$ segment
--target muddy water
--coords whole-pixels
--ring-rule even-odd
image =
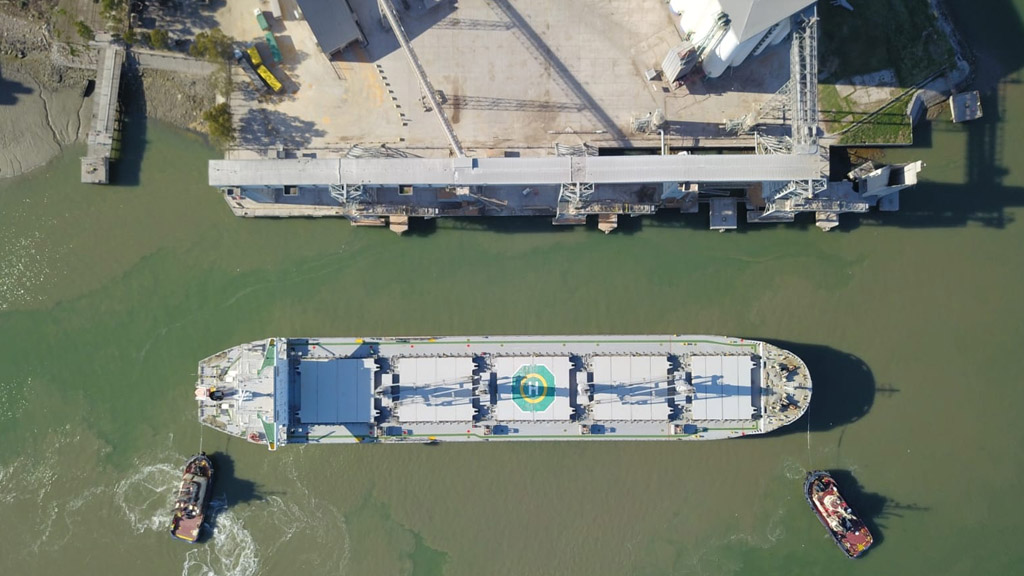
[[[1012,144],[1024,136],[1024,91],[1020,82],[1020,4],[990,3],[1001,37],[976,15],[954,13],[981,54],[986,121],[960,128],[941,121],[917,131],[918,148],[889,155],[926,160],[928,181],[904,196],[902,212],[882,218],[845,218],[841,230],[823,235],[809,223],[719,235],[705,230],[703,218],[646,220],[607,237],[593,229],[555,230],[544,221],[442,222],[401,239],[384,230],[356,230],[335,221],[245,221],[234,218],[205,181],[205,161],[215,154],[200,141],[159,125],[129,127],[134,140],[120,166],[120,187],[79,186],[77,149],[29,177],[0,183],[0,517],[0,572],[7,574],[339,574],[657,574],[926,573],[985,574],[1008,570],[1023,560],[1015,535],[1024,507],[1013,495],[1021,490],[1019,353],[1024,313],[1019,287],[1024,277],[1024,151]],[[289,446],[275,453],[198,429],[190,396],[197,359],[233,344],[269,335],[579,333],[703,332],[772,339],[799,352],[809,363],[817,387],[809,419],[773,437],[726,442],[320,447]],[[800,496],[801,476],[808,465],[842,471],[858,508],[870,517],[880,544],[860,562],[849,562],[832,545]],[[200,444],[217,458],[216,519],[212,541],[192,548],[169,540],[164,530],[177,468]]]

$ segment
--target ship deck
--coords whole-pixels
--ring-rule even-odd
[[[763,342],[732,338],[666,335],[662,336],[604,336],[272,339],[238,346],[202,361],[197,392],[201,422],[231,434],[270,444],[303,443],[466,441],[494,440],[707,439],[759,434],[791,422],[804,412],[810,397],[810,379],[802,362],[792,354]]]

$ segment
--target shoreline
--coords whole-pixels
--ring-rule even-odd
[[[4,88],[3,104],[0,108],[0,178],[10,178],[29,172],[44,165],[61,153],[65,146],[85,140],[91,118],[91,99],[83,96],[91,74],[86,71],[53,65],[48,54],[33,54],[21,59],[3,57],[0,61],[0,80]]]
[[[56,56],[69,51],[67,45],[52,41],[47,24],[2,13],[0,32],[4,46],[0,54],[0,179],[14,178],[40,168],[58,156],[69,145],[85,142],[92,121],[93,95],[86,96],[87,87],[94,86],[95,70],[56,61]],[[121,86],[121,114],[140,114],[198,134],[206,134],[201,115],[215,103],[214,75],[198,75],[151,69],[141,69],[133,65],[126,65]],[[93,48],[76,45],[73,51],[92,52]]]

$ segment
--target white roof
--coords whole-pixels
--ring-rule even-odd
[[[691,382],[696,391],[692,402],[692,416],[694,420],[750,420],[753,412],[751,383],[755,365],[750,355],[728,356],[690,356]]]
[[[372,359],[305,359],[300,362],[299,389],[300,403],[299,420],[305,424],[371,423],[374,417],[374,399],[373,390],[375,365]]]
[[[474,417],[472,378],[474,363],[470,357],[425,357],[421,358],[400,358],[396,365],[398,374],[399,398],[396,410],[400,422],[470,422]]]
[[[593,419],[601,421],[642,421],[667,420],[670,412],[668,401],[668,359],[664,356],[607,356],[592,358],[592,366],[594,374],[592,412]]]
[[[494,185],[554,185],[577,182],[598,184],[684,182],[751,182],[820,179],[826,163],[817,155],[774,155],[736,154],[712,155],[691,154],[661,156],[502,158],[457,159],[394,158],[329,158],[210,160],[208,170],[209,184],[216,187],[237,186],[261,186],[362,184],[377,186],[416,185],[443,186]]]

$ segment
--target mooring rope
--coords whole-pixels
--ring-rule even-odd
[[[806,413],[807,423],[807,429],[806,434],[807,442],[808,464],[808,471],[813,470],[812,460],[811,441],[811,422],[810,407],[809,405]]]

